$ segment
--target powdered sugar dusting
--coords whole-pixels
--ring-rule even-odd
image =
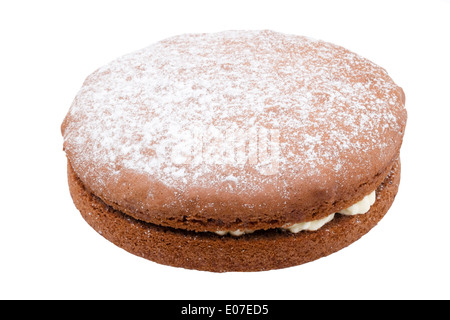
[[[87,78],[68,114],[64,132],[65,148],[77,173],[94,178],[99,189],[125,169],[182,192],[193,186],[208,188],[222,187],[231,192],[256,192],[268,184],[274,184],[282,196],[288,197],[290,188],[283,176],[301,180],[311,176],[331,176],[337,181],[356,165],[362,167],[375,157],[393,158],[392,139],[401,141],[404,124],[398,115],[403,111],[403,104],[397,87],[384,70],[366,59],[335,45],[300,36],[282,34],[270,31],[228,31],[214,34],[190,34],[173,37],[122,57],[99,69]],[[220,163],[221,155],[214,161],[205,161],[189,153],[195,144],[213,136],[214,127],[221,132],[248,132],[255,128],[279,131],[277,169],[273,175],[260,174],[268,163],[243,161]],[[251,143],[234,141],[233,147],[248,153],[251,148]]]

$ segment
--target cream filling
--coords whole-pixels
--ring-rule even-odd
[[[333,213],[324,218],[316,220],[305,222],[290,224],[286,224],[281,227],[281,229],[287,230],[293,233],[297,233],[304,230],[311,231],[315,231],[319,229],[327,223],[331,221],[335,217],[335,213]],[[369,194],[365,196],[362,200],[356,203],[349,207],[338,212],[339,214],[348,215],[364,214],[368,212],[370,208],[374,203],[376,199],[376,192],[374,191]],[[236,230],[224,230],[216,231],[215,233],[222,236],[227,234],[231,234],[233,236],[240,236],[246,234],[252,233],[256,230],[242,230],[238,229]]]

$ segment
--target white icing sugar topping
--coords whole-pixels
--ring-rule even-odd
[[[172,37],[122,57],[100,68],[87,78],[73,103],[66,120],[64,129],[65,147],[74,168],[82,180],[87,176],[94,177],[99,190],[112,178],[124,170],[129,170],[182,192],[192,186],[211,187],[220,186],[229,191],[246,192],[260,189],[264,182],[271,183],[280,176],[303,178],[309,176],[323,176],[326,169],[338,177],[356,166],[364,167],[374,156],[391,159],[394,155],[390,147],[392,141],[384,137],[402,137],[402,125],[396,116],[403,107],[394,84],[385,71],[371,62],[343,48],[310,38],[267,31],[227,31],[213,34],[189,34]],[[279,178],[277,186],[281,194],[288,194],[289,187]]]

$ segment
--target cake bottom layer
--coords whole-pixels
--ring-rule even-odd
[[[68,162],[68,179],[70,192],[75,205],[89,225],[105,238],[116,245],[133,254],[158,263],[182,268],[216,272],[247,271],[260,271],[284,268],[306,263],[331,254],[353,243],[374,227],[384,216],[392,204],[397,193],[400,180],[400,161],[398,160],[393,166],[389,174],[377,189],[375,202],[366,214],[350,216],[339,215],[317,231],[303,231],[296,233],[278,229],[259,231],[238,237],[229,235],[221,236],[211,232],[196,232],[159,226],[134,219],[107,205],[100,199],[86,190]]]

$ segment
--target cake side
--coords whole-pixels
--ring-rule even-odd
[[[240,271],[260,271],[283,268],[303,264],[331,254],[349,245],[368,232],[381,220],[393,202],[398,190],[400,179],[400,162],[398,161],[381,185],[377,188],[375,202],[367,214],[351,216],[340,216],[316,231],[303,231],[297,234],[278,230],[260,231],[240,237],[220,236],[211,232],[195,232],[159,226],[136,220],[112,208],[85,189],[81,181],[68,163],[68,178],[71,195],[76,206],[87,223],[101,235],[116,245],[133,254],[158,263],[178,267],[217,272]]]

